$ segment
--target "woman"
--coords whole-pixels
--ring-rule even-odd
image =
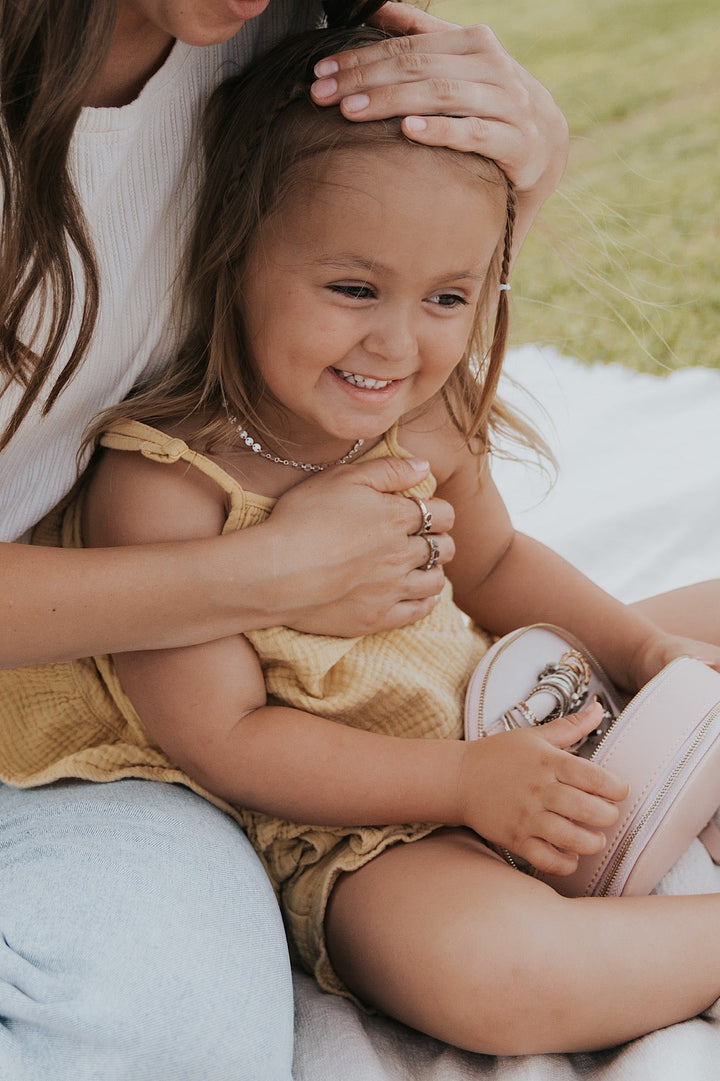
[[[192,156],[195,123],[212,88],[226,72],[285,33],[316,22],[319,12],[309,0],[256,0],[4,0],[0,5],[3,215],[1,260],[0,511],[0,664],[11,666],[96,654],[188,644],[278,623],[344,635],[399,626],[430,610],[443,584],[442,567],[423,572],[427,548],[414,505],[394,494],[418,478],[407,463],[370,462],[309,480],[282,499],[259,543],[251,531],[209,541],[73,552],[19,543],[72,486],[82,431],[96,412],[122,399],[134,383],[173,356],[172,284],[197,181]],[[64,784],[36,791],[0,788],[3,858],[0,955],[0,1074],[15,1079],[240,1078],[287,1081],[292,1067],[292,1008],[287,951],[272,893],[242,834],[222,813],[181,788],[120,780],[106,785]],[[567,144],[566,124],[548,94],[507,56],[487,29],[456,29],[418,12],[390,3],[378,19],[411,35],[398,50],[396,43],[338,57],[318,73],[317,103],[339,101],[354,120],[404,114],[408,137],[482,152],[498,160],[519,189],[519,240],[563,171]],[[322,523],[341,497],[344,507],[341,542],[328,546]],[[441,535],[452,526],[451,507],[432,500],[434,528]]]

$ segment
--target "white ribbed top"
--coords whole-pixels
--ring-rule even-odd
[[[98,412],[120,401],[140,378],[172,359],[175,341],[170,324],[171,292],[197,182],[196,170],[185,171],[186,158],[203,105],[218,82],[288,31],[312,26],[317,19],[316,0],[272,0],[266,13],[248,23],[235,38],[219,46],[202,48],[176,43],[165,64],[148,82],[137,99],[123,108],[83,109],[71,145],[70,169],[93,236],[102,290],[100,310],[93,343],[79,372],[45,419],[36,406],[0,458],[0,540],[20,539],[69,489],[76,479],[76,455],[86,426]],[[20,392],[11,386],[0,398],[0,430],[4,428],[18,400]]]

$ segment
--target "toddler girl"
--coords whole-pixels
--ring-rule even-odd
[[[293,487],[301,501],[319,471],[344,470],[369,457],[409,458],[417,463],[417,573],[448,578],[432,614],[405,629],[350,639],[265,628],[198,646],[130,653],[37,672],[53,688],[58,708],[23,759],[9,735],[3,753],[12,783],[36,784],[70,775],[99,780],[133,775],[186,783],[235,812],[262,857],[278,893],[294,953],[324,986],[463,1048],[492,1053],[588,1050],[617,1043],[701,1011],[720,994],[720,897],[568,900],[504,863],[489,846],[505,846],[544,872],[570,873],[581,855],[599,851],[627,790],[624,781],[564,751],[597,725],[599,708],[468,745],[462,741],[462,705],[468,678],[493,636],[541,619],[566,627],[587,643],[617,684],[631,692],[688,649],[720,664],[720,650],[666,634],[635,609],[619,604],[545,547],[514,531],[490,473],[489,455],[498,433],[537,446],[532,433],[495,398],[506,337],[514,194],[498,167],[476,156],[408,143],[398,121],[351,125],[336,111],[315,109],[307,91],[315,65],[331,52],[373,41],[378,31],[314,32],[281,46],[215,93],[206,119],[207,174],[188,260],[187,335],[172,373],[100,419],[102,451],[83,495],[63,515],[63,543],[108,546],[203,537],[248,527],[260,547],[275,500]],[[454,507],[452,536],[436,527]]]

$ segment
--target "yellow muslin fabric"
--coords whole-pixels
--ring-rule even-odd
[[[72,777],[101,782],[130,777],[185,784],[232,814],[240,822],[263,861],[275,887],[295,953],[324,989],[353,998],[332,969],[325,946],[324,917],[327,901],[338,874],[358,868],[392,844],[416,840],[438,827],[433,823],[364,827],[331,828],[285,822],[256,811],[232,806],[212,795],[173,765],[149,735],[119,683],[111,657],[100,657],[0,671],[0,779],[9,784],[30,787]],[[283,626],[247,633],[261,664],[270,703],[282,703],[347,725],[401,737],[461,739],[464,695],[470,674],[490,643],[489,637],[473,626],[453,603],[450,583],[446,583],[441,600],[429,616],[406,628],[352,639],[306,634]],[[184,460],[214,479],[226,493],[229,510],[223,532],[258,524],[270,514],[275,500],[246,491],[218,465],[180,441],[138,421],[115,424],[101,439],[103,446],[141,454],[162,464]],[[82,486],[38,526],[32,543],[82,547]],[[394,429],[364,457],[406,456]],[[427,498],[435,491],[435,480],[430,477],[407,493]]]

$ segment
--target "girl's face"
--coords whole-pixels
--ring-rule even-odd
[[[272,407],[258,410],[272,432],[300,446],[307,460],[329,460],[344,453],[355,439],[377,440],[394,422],[435,396],[463,356],[472,333],[480,295],[495,250],[504,235],[506,211],[504,188],[487,183],[417,147],[336,152],[323,175],[287,198],[278,213],[263,226],[252,250],[239,297],[255,364],[285,413],[282,430]]]

